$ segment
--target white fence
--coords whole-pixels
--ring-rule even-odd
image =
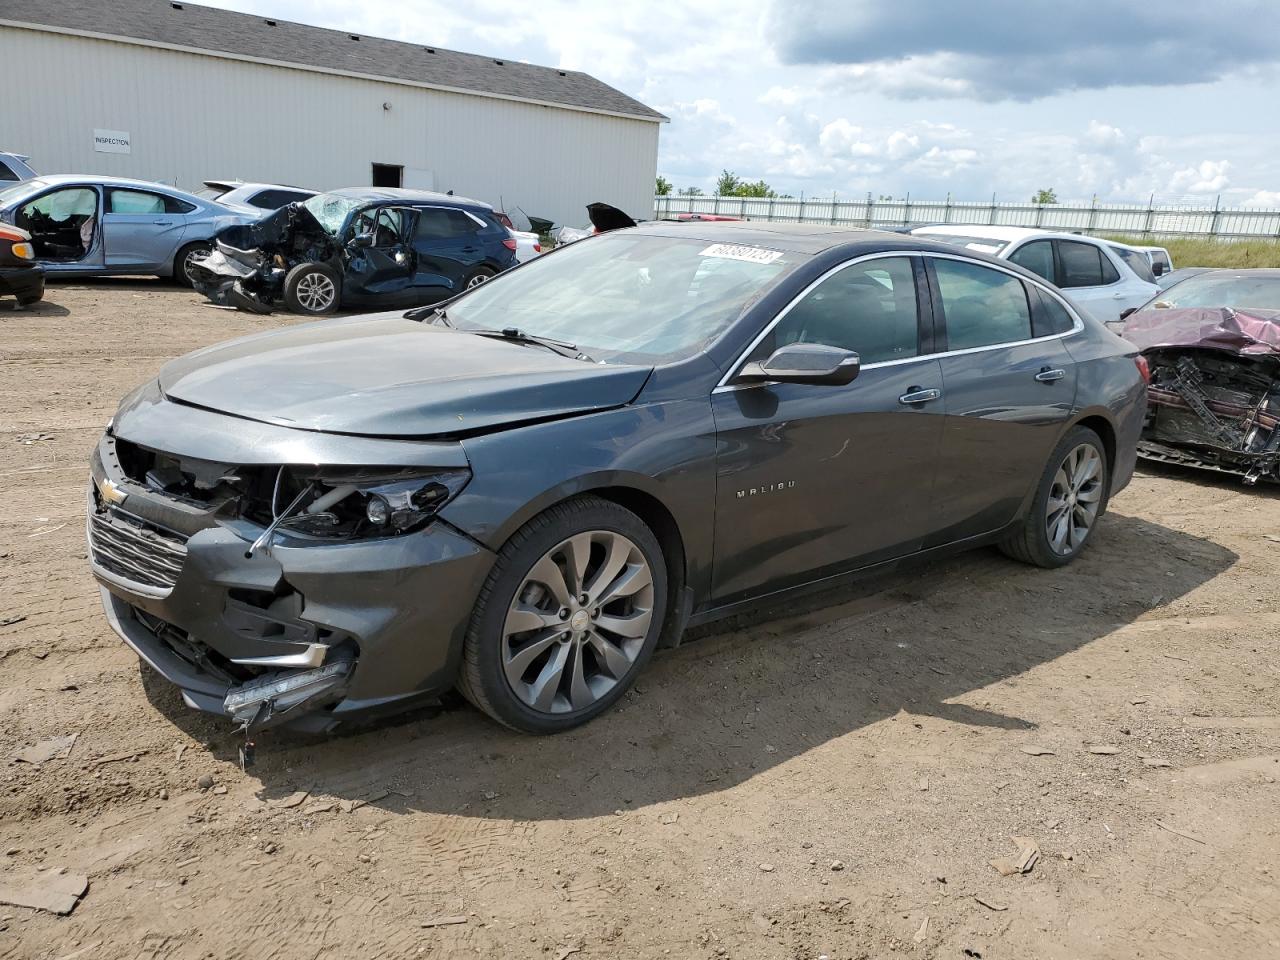
[[[753,220],[817,223],[855,227],[886,227],[942,223],[996,225],[1152,237],[1194,237],[1228,239],[1280,239],[1280,211],[1214,207],[1162,207],[1153,205],[992,203],[900,200],[817,198],[752,198],[684,195],[655,197],[655,216],[660,219],[684,213],[716,214]]]

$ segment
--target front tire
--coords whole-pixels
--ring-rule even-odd
[[[581,725],[609,709],[626,692],[651,655],[661,632],[667,604],[667,567],[657,538],[638,516],[618,504],[587,495],[555,506],[526,523],[506,544],[480,592],[467,635],[458,688],[468,700],[497,721],[518,731],[534,734],[556,733]]]
[[[195,279],[191,272],[194,260],[208,255],[212,251],[212,247],[209,243],[201,241],[188,244],[180,249],[174,259],[173,279],[180,285],[190,288],[194,286]]]
[[[1060,567],[1070,562],[1083,551],[1098,520],[1105,511],[1109,495],[1110,470],[1105,447],[1097,433],[1087,427],[1077,426],[1070,430],[1055,449],[1041,477],[1029,511],[1019,527],[999,546],[1006,555],[1026,563],[1046,568]]]
[[[301,315],[316,316],[331,314],[337,310],[340,302],[340,281],[336,271],[322,263],[303,263],[292,268],[286,276],[283,290],[285,304],[290,311]]]

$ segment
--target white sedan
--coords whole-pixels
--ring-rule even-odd
[[[1114,244],[1088,236],[1025,228],[973,225],[935,225],[916,228],[910,231],[912,235],[927,237],[975,250],[1015,263],[1050,281],[1066,293],[1071,300],[1102,322],[1118,320],[1124,311],[1141,305],[1161,291],[1157,285],[1134,271]]]

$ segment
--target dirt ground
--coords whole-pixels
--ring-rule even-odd
[[[585,728],[550,740],[520,737],[457,704],[333,738],[261,737],[258,766],[241,773],[229,725],[191,713],[107,628],[85,557],[83,505],[88,452],[119,398],[173,355],[287,321],[224,312],[162,282],[130,281],[51,286],[46,304],[29,312],[0,312],[0,715],[0,888],[44,879],[60,868],[89,877],[89,890],[69,917],[0,904],[0,958],[254,958],[260,960],[385,957],[684,958],[1226,958],[1280,958],[1280,489],[1246,489],[1231,479],[1147,467],[1114,502],[1086,556],[1062,572],[1028,569],[987,550],[703,630],[682,648],[660,654],[619,708]],[[12,759],[22,748],[75,733],[70,755],[37,766]],[[989,861],[1019,855],[1013,836],[1035,840],[1041,854],[1028,873],[1002,877]]]

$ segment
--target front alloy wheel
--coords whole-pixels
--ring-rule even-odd
[[[1046,503],[1045,526],[1047,537],[1053,550],[1063,556],[1070,556],[1082,546],[1096,520],[1103,493],[1103,471],[1102,458],[1093,444],[1083,443],[1071,450],[1063,460],[1054,476]]]
[[[548,715],[587,709],[627,677],[637,661],[653,618],[653,573],[641,550],[623,534],[604,530],[594,530],[575,535],[552,548],[532,567],[509,607],[503,630],[503,665],[506,678],[516,696],[532,709]]]
[[[529,521],[504,544],[478,596],[464,644],[457,686],[467,699],[499,722],[525,733],[550,734],[576,727],[609,709],[626,692],[654,650],[668,612],[666,559],[656,536],[639,516],[617,503],[593,496],[580,496],[553,506]]]

